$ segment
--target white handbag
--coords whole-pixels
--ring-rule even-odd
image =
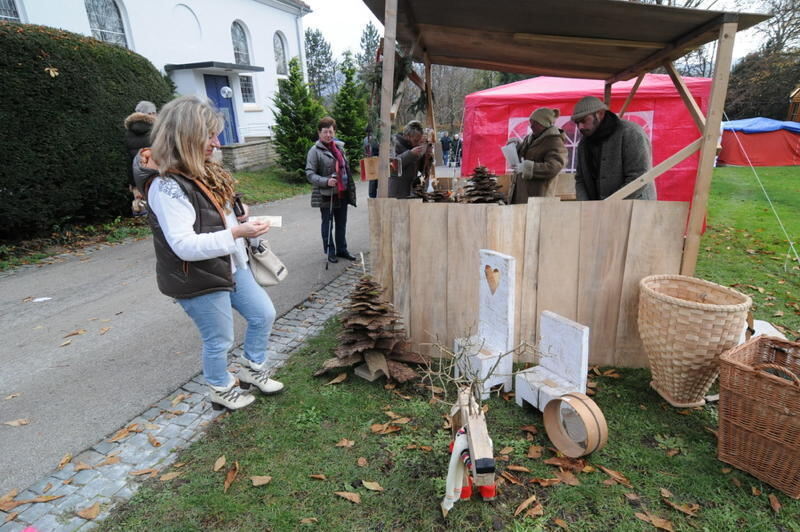
[[[266,240],[259,239],[257,240],[250,240],[248,247],[249,262],[251,270],[256,281],[260,285],[264,287],[268,287],[276,285],[288,276],[288,271],[286,267],[282,262],[271,250]]]

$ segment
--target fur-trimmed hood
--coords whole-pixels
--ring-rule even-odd
[[[139,112],[134,112],[127,117],[124,122],[125,128],[139,134],[149,133],[155,121],[155,116]]]

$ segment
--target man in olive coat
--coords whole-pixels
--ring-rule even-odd
[[[513,204],[526,204],[529,197],[553,197],[555,192],[557,176],[567,162],[567,151],[563,132],[555,126],[555,121],[559,114],[559,109],[537,108],[530,116],[531,133],[520,142],[516,137],[508,142],[517,142],[517,152],[522,163],[515,169],[512,179],[509,192],[509,202]]]
[[[583,138],[578,147],[575,179],[577,200],[603,200],[652,168],[651,143],[639,124],[620,118],[614,113],[599,99],[593,96],[586,96],[577,102],[571,117],[581,131]],[[657,200],[656,189],[652,182],[629,194],[625,199]]]

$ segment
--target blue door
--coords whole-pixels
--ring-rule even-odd
[[[238,139],[233,101],[232,98],[226,98],[222,96],[221,89],[224,87],[230,87],[229,81],[227,76],[212,75],[205,74],[204,77],[206,92],[209,98],[216,106],[223,115],[225,120],[224,128],[219,137],[220,143],[223,145],[238,143]]]

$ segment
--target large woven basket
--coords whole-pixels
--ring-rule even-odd
[[[719,459],[745,471],[779,489],[795,499],[800,498],[800,377],[800,344],[772,337],[758,336],[720,356],[720,388],[718,450]]]
[[[679,275],[653,275],[641,279],[638,321],[639,332],[649,360],[653,379],[651,386],[673,406],[685,408],[704,404],[704,396],[718,375],[718,356],[736,345],[744,327],[752,299],[737,291],[705,280]]]

